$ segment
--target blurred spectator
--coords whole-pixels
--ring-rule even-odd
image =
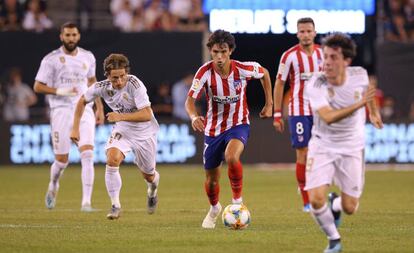
[[[190,119],[185,109],[185,103],[187,96],[189,90],[192,84],[192,80],[194,76],[193,73],[187,73],[184,77],[173,85],[172,92],[173,112],[173,116],[179,119],[186,120],[190,120]]]
[[[381,116],[383,121],[386,122],[388,122],[397,119],[398,117],[396,110],[395,103],[395,99],[391,96],[387,96],[384,98],[383,105],[380,110]]]
[[[176,25],[178,30],[185,31],[203,31],[207,30],[207,25],[206,20],[204,14],[202,10],[202,5],[201,0],[171,0],[170,5],[170,11],[172,15],[174,22]]]
[[[414,41],[414,0],[408,0],[406,4],[404,9],[406,20],[406,29],[410,40],[413,41]]]
[[[399,41],[404,42],[408,41],[408,35],[406,29],[406,25],[407,23],[404,11],[404,2],[401,0],[387,0],[384,7],[385,11],[385,36],[386,39],[392,41]]]
[[[171,117],[173,108],[172,97],[171,99],[170,89],[170,85],[166,82],[164,82],[159,85],[158,84],[156,95],[151,99],[152,103],[152,108],[156,116],[166,116]]]
[[[12,68],[10,72],[9,77],[9,81],[6,88],[6,99],[4,104],[3,111],[4,120],[12,122],[19,121],[25,121],[29,119],[29,107],[33,105],[37,102],[37,98],[31,88],[26,84],[22,82],[22,77],[20,69],[16,68]]]
[[[21,25],[23,14],[23,10],[22,6],[19,1],[15,0],[0,0],[0,6],[3,6],[0,10],[0,30],[3,31],[14,31],[21,30]]]
[[[144,19],[146,30],[151,31],[158,31],[156,30],[169,31],[173,29],[174,29],[172,19],[170,14],[168,11],[168,6],[163,1],[159,0],[150,0],[144,11]]]
[[[22,25],[25,30],[33,31],[38,32],[42,32],[53,27],[53,24],[51,20],[47,17],[46,12],[46,7],[45,3],[40,1],[41,0],[29,0],[27,6],[28,8],[25,14]]]
[[[113,15],[113,22],[115,27],[119,28],[122,32],[142,31],[144,28],[144,21],[142,13],[143,3],[141,0],[112,0],[110,8]]]

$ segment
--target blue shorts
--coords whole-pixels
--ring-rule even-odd
[[[227,144],[233,139],[239,139],[246,147],[249,134],[250,130],[250,126],[247,124],[243,124],[233,127],[226,131],[215,137],[205,136],[203,159],[204,167],[206,170],[216,168],[221,164],[224,159],[224,154]]]
[[[313,116],[289,116],[288,120],[289,124],[289,131],[290,129],[292,147],[296,149],[301,148],[307,147],[310,139],[311,137],[311,131],[313,124]]]

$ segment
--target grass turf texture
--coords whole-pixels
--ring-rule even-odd
[[[161,177],[158,209],[154,215],[147,215],[146,210],[146,185],[135,167],[121,166],[123,185],[121,193],[122,217],[118,220],[112,221],[105,219],[111,205],[105,189],[103,166],[97,166],[93,199],[93,207],[100,210],[92,213],[80,213],[81,189],[79,166],[73,165],[66,170],[61,182],[56,208],[50,212],[44,205],[44,198],[49,178],[49,166],[17,167],[0,167],[0,252],[192,252],[322,252],[328,242],[309,214],[302,213],[300,196],[298,195],[293,171],[275,171],[258,169],[253,166],[245,166],[244,183],[244,201],[252,214],[252,224],[244,231],[233,231],[225,228],[220,220],[215,230],[205,230],[201,228],[201,223],[209,207],[204,191],[204,172],[201,166],[159,166]],[[344,217],[340,231],[345,252],[414,252],[414,171],[368,171],[366,177],[366,184],[359,211],[356,215]],[[231,193],[226,170],[222,170],[220,201],[223,207],[230,203]]]

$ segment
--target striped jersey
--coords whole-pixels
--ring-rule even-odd
[[[231,69],[229,74],[226,78],[222,78],[213,68],[213,62],[209,61],[199,68],[193,80],[192,85],[187,95],[196,99],[200,96],[203,87],[206,94],[207,104],[208,105],[205,124],[205,135],[213,137],[217,136],[227,130],[241,124],[249,124],[249,111],[247,103],[246,91],[247,83],[251,78],[258,79],[264,77],[264,69],[257,62],[242,62],[231,59]]]
[[[289,116],[297,116],[312,115],[312,111],[310,106],[308,97],[304,94],[305,82],[311,78],[312,73],[321,71],[322,69],[323,54],[320,46],[315,44],[313,52],[311,56],[309,56],[301,49],[299,44],[282,53],[277,75],[277,79],[284,81],[289,77],[290,90],[289,107]]]
[[[58,49],[53,51],[44,57],[42,61],[39,69],[35,78],[35,80],[47,85],[48,86],[54,88],[77,88],[78,94],[72,97],[67,96],[47,95],[49,100],[50,108],[61,107],[74,107],[83,93],[88,89],[88,78],[95,77],[96,63],[95,57],[91,52],[77,46],[77,54],[73,56],[65,53],[62,47]]]

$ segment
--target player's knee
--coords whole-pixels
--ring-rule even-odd
[[[107,165],[108,165],[112,167],[119,167],[122,161],[121,157],[113,156],[108,156],[107,159]]]
[[[55,160],[63,164],[67,164],[68,162],[68,156],[60,155],[59,155],[55,157]]]
[[[231,154],[225,154],[225,160],[227,164],[234,164],[239,162],[239,157],[235,156],[237,155]]]
[[[311,205],[313,209],[319,209],[323,207],[326,202],[326,200],[324,196],[322,195],[309,195],[309,200]]]
[[[358,202],[352,202],[348,203],[343,203],[343,210],[346,214],[351,215],[355,213],[356,213],[356,212],[358,208]]]

